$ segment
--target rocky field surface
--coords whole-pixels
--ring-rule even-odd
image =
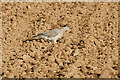
[[[118,3],[116,2],[79,2],[43,2],[45,3],[39,2],[2,2],[2,21],[3,39],[3,43],[2,66],[2,72],[3,78],[60,78],[113,78],[117,78],[118,72],[118,41],[117,43],[118,37]],[[70,29],[64,34],[62,38],[57,41],[57,43],[52,42],[50,43],[45,39],[40,39],[28,40],[33,36],[51,29],[60,28],[66,24]]]

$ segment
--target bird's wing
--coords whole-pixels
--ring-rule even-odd
[[[61,30],[55,29],[51,30],[50,30],[46,32],[38,34],[38,37],[40,35],[48,37],[54,37],[58,35],[60,31]]]

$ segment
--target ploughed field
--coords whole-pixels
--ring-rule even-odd
[[[59,2],[43,2],[45,3],[37,2],[2,2],[2,21],[3,39],[3,43],[2,66],[2,72],[3,78],[7,77],[8,78],[45,78],[97,78],[117,78],[118,70],[118,41],[117,43],[118,37],[118,2],[100,2],[102,3],[96,2]],[[70,29],[64,33],[63,37],[56,42],[58,43],[51,42],[50,44],[47,39],[42,39],[26,40],[40,33],[45,32],[50,29],[60,28],[66,24]]]

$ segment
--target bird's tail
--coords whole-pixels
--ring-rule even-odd
[[[35,38],[39,36],[34,36],[31,38]]]
[[[31,37],[33,38],[37,38],[42,36],[43,34],[44,33],[39,33],[38,35]]]

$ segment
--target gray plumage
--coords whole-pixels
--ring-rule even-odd
[[[70,29],[68,28],[70,27],[62,27],[64,28],[53,29],[43,33],[40,33],[36,36],[31,37],[33,38],[38,37],[50,40],[55,42],[59,39],[57,38],[61,38],[65,31]]]

